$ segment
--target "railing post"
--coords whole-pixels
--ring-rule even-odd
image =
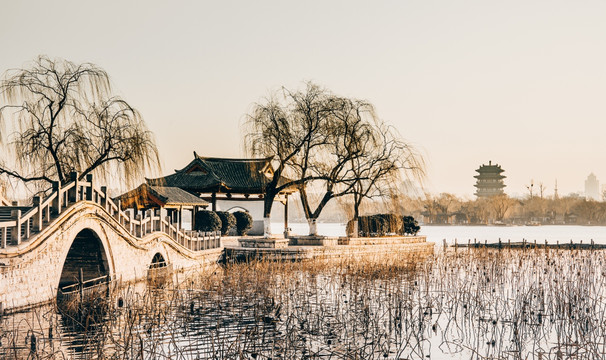
[[[3,227],[5,228],[2,228],[2,236],[0,242],[0,248],[6,248],[7,246],[7,227]]]
[[[122,225],[121,212],[121,200],[117,200],[117,210],[116,219],[120,225]]]
[[[43,216],[43,212],[41,204],[42,204],[42,196],[38,195],[33,197],[33,206],[37,208],[37,211],[33,218],[33,230],[38,232],[42,230],[42,226],[43,222],[42,220]]]
[[[86,189],[86,200],[88,201],[92,201],[93,199],[93,188],[94,190],[93,183],[93,174],[87,174],[86,177],[86,181],[89,183]]]
[[[140,228],[141,237],[145,236],[147,234],[148,228],[148,222],[146,217],[147,213],[148,212],[143,212],[141,215],[141,230]]]
[[[50,222],[51,214],[51,206],[49,205],[47,205],[44,210],[46,219],[49,223]]]
[[[142,226],[141,222],[142,218],[141,214],[137,214],[135,217],[135,221],[136,220],[140,223],[138,224],[139,225],[135,224],[135,233],[134,235],[140,238],[142,237],[141,232]]]
[[[83,303],[84,293],[84,281],[83,270],[81,267],[79,270],[79,280],[78,278],[79,287],[78,285],[79,291],[79,299],[81,304]]]
[[[107,186],[102,186],[100,189],[103,195],[102,197],[101,195],[100,204],[104,209],[108,210],[107,207]]]
[[[23,240],[25,240],[29,239],[30,235],[30,227],[31,217],[30,217],[23,223],[24,229],[23,229],[24,231]]]
[[[149,224],[147,230],[148,233],[151,233],[155,231],[154,226],[154,210],[152,209],[148,209],[147,211],[149,219]]]
[[[57,215],[61,213],[62,205],[61,187],[61,183],[59,182],[53,182],[52,185],[52,191],[57,194],[56,195],[52,202],[52,208],[53,210]]]
[[[11,213],[11,218],[15,218],[16,220],[16,224],[12,231],[11,238],[12,236],[12,241],[18,246],[21,242],[21,210],[12,210]]]
[[[72,202],[76,202],[79,200],[78,197],[78,191],[79,187],[78,182],[78,173],[76,172],[71,172],[70,175],[70,181],[74,183],[74,186],[70,189],[68,191],[68,201]]]
[[[164,227],[163,222],[165,219],[167,222],[167,210],[163,207],[161,207],[159,211],[160,223],[161,221],[160,227],[160,231],[166,232]]]

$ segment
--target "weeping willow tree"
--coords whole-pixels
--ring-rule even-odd
[[[265,236],[270,236],[270,216],[274,200],[280,192],[289,188],[303,188],[307,183],[316,178],[313,170],[317,165],[319,159],[315,157],[327,143],[329,139],[326,123],[326,118],[332,110],[327,102],[327,92],[314,84],[308,83],[305,91],[291,92],[285,89],[280,93],[273,94],[270,98],[263,102],[255,104],[252,112],[248,115],[246,123],[245,145],[248,151],[254,156],[272,157],[274,161],[274,169],[273,176],[264,188],[264,230]]]
[[[153,135],[147,128],[139,112],[120,97],[113,96],[109,76],[104,70],[91,63],[76,64],[62,59],[53,60],[45,56],[39,56],[30,67],[11,70],[5,73],[0,86],[0,98],[2,102],[0,117],[3,127],[0,137],[4,150],[0,158],[0,174],[28,183],[43,185],[56,181],[67,182],[70,172],[77,172],[80,179],[92,173],[103,179],[111,178],[130,185],[140,178],[146,170],[158,168],[159,158]]]
[[[353,199],[352,234],[357,237],[358,231],[358,219],[360,215],[360,209],[363,201],[375,198],[392,199],[401,199],[402,187],[410,183],[422,183],[425,176],[425,163],[423,157],[415,147],[402,139],[396,129],[377,118],[374,110],[371,106],[364,122],[357,111],[354,117],[356,120],[350,128],[351,147],[354,153],[350,158],[349,169],[353,175],[350,179],[351,187],[349,191]]]
[[[302,206],[310,227],[310,235],[317,235],[316,221],[330,200],[347,196],[354,196],[354,221],[358,218],[360,205],[363,200],[377,196],[387,196],[390,189],[394,189],[402,174],[407,177],[423,178],[424,160],[413,147],[400,139],[396,131],[378,120],[373,105],[365,101],[338,96],[312,83],[308,83],[305,90],[293,92],[284,89],[282,98],[277,93],[265,103],[255,104],[252,114],[248,116],[246,141],[249,151],[254,155],[274,157],[275,169],[273,179],[266,185],[264,214],[267,234],[272,203],[277,193],[289,187],[298,188]]]

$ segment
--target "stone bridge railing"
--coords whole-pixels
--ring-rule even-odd
[[[115,202],[109,197],[105,185],[98,188],[94,185],[92,175],[86,175],[86,181],[78,180],[77,174],[73,173],[70,182],[64,185],[58,182],[53,183],[52,193],[48,197],[34,196],[32,207],[16,206],[0,206],[0,252],[10,246],[18,246],[29,239],[33,235],[48,226],[64,211],[70,206],[81,201],[92,202],[100,206],[132,235],[141,238],[150,233],[159,231],[165,233],[177,243],[186,248],[193,251],[200,251],[220,247],[220,232],[208,232],[190,231],[179,229],[177,225],[172,223],[170,217],[164,217],[150,209],[133,218],[133,213],[121,210],[120,201]]]

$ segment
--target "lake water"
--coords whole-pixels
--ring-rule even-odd
[[[399,268],[399,259],[393,254],[383,254],[378,264],[364,261],[355,266],[345,262],[316,267],[296,262],[274,271],[271,263],[257,266],[240,265],[234,268],[220,269],[176,281],[182,287],[148,290],[143,282],[115,290],[99,325],[61,315],[49,306],[0,318],[0,359],[43,358],[47,359],[146,358],[264,358],[299,359],[314,353],[320,358],[418,359],[523,358],[603,358],[602,346],[606,343],[606,329],[603,316],[606,312],[606,263],[602,260],[606,251],[574,251],[560,250],[500,251],[472,249],[468,251],[437,251],[435,258],[422,262],[418,269]],[[506,241],[591,242],[606,244],[606,227],[567,226],[505,227],[477,226],[423,226],[420,234],[436,244],[473,241]],[[321,235],[344,236],[345,225],[324,223],[318,225]],[[307,234],[307,224],[291,224],[294,233]],[[274,233],[281,233],[281,224],[272,224]]]
[[[422,226],[419,235],[427,235],[427,240],[441,245],[444,239],[450,244],[454,244],[455,238],[459,244],[466,243],[469,239],[473,244],[474,238],[479,242],[496,242],[500,239],[504,242],[519,242],[525,240],[531,242],[544,243],[546,239],[550,243],[561,243],[573,241],[575,243],[582,241],[587,244],[592,240],[599,244],[606,244],[606,226],[547,225],[545,226]],[[323,235],[332,236],[345,236],[345,224],[325,223],[318,223],[318,232]],[[294,234],[306,234],[308,230],[308,225],[304,223],[289,224]],[[281,233],[284,225],[274,223],[271,230],[275,233]]]
[[[603,260],[605,251],[473,249],[466,251],[438,251],[434,257],[415,259],[412,267],[404,253],[395,252],[353,261],[344,258],[310,262],[238,264],[180,279],[180,287],[146,288],[142,283],[117,289],[96,317],[100,322],[89,322],[88,318],[64,316],[47,307],[0,318],[0,359],[191,359],[453,359],[604,359],[606,300],[606,264]]]

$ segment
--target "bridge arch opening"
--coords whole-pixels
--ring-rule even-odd
[[[59,283],[59,290],[65,289],[77,285],[83,280],[85,288],[87,284],[94,285],[100,282],[106,282],[110,276],[108,261],[104,247],[101,241],[95,232],[90,229],[84,229],[77,234],[69,250],[64,263]],[[103,279],[104,275],[107,278]]]
[[[166,260],[164,258],[161,253],[157,253],[153,256],[152,261],[149,267],[151,269],[165,267],[167,266]]]

